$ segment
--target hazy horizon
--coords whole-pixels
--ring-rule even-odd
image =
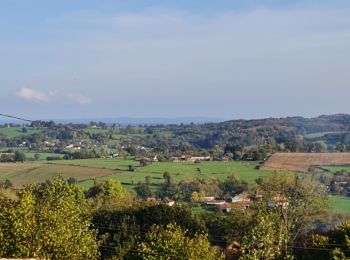
[[[0,67],[2,74],[0,81],[0,101],[2,105],[0,113],[16,115],[32,119],[128,118],[196,118],[245,119],[294,116],[315,117],[323,114],[350,113],[348,105],[350,74],[350,1],[276,1],[272,0],[258,1],[178,1],[76,1],[63,0],[58,2],[13,0],[0,2],[0,28],[2,35],[0,42]]]
[[[253,120],[271,119],[286,118],[291,118],[300,117],[308,119],[316,118],[322,116],[328,116],[345,115],[350,116],[350,114],[327,114],[320,115],[313,117],[307,117],[300,115],[281,117],[239,118],[226,118],[204,117],[97,117],[65,118],[26,118],[18,119],[10,118],[5,115],[0,115],[0,124],[14,123],[17,124],[25,124],[25,121],[30,120],[34,121],[36,120],[53,121],[56,123],[61,123],[65,124],[68,123],[79,124],[81,123],[86,124],[92,122],[101,122],[106,123],[110,125],[114,124],[127,125],[149,125],[164,124],[168,125],[173,124],[188,124],[193,123],[197,124],[214,123],[218,123],[227,121],[242,120],[248,121]]]

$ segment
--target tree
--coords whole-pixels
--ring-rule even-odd
[[[179,195],[179,192],[178,185],[172,182],[172,179],[170,173],[167,171],[166,170],[163,174],[164,183],[160,184],[156,193],[157,197],[164,199],[164,198],[177,199],[178,199]]]
[[[97,232],[89,228],[91,224],[89,219],[83,192],[78,187],[68,184],[62,177],[58,177],[50,184],[35,186],[28,186],[18,194],[18,201],[0,200],[0,256],[22,258],[37,257],[44,259],[97,259],[99,255],[98,251]]]
[[[24,162],[26,160],[26,156],[24,152],[19,150],[18,150],[16,151],[15,152],[14,161],[19,162]]]
[[[73,177],[69,177],[67,180],[68,183],[71,184],[76,184],[77,182],[77,180]]]
[[[34,155],[34,159],[37,160],[41,159],[40,158],[40,154],[39,153],[35,153]]]
[[[240,180],[235,173],[231,173],[226,179],[223,183],[220,184],[220,187],[225,195],[233,196],[247,190],[248,188],[248,184],[245,182]]]
[[[203,202],[204,200],[205,194],[201,193],[203,192],[198,192],[194,191],[193,193],[192,191],[191,198],[191,202],[196,203]]]
[[[141,183],[140,181],[135,188],[134,188],[136,192],[137,196],[143,199],[146,199],[153,196],[153,194],[149,186],[149,185]]]
[[[145,184],[150,185],[151,185],[151,183],[152,177],[150,176],[145,176]]]
[[[219,184],[218,180],[212,179],[208,180],[204,180],[199,178],[194,178],[196,179],[188,179],[180,181],[178,188],[182,199],[188,201],[192,201],[192,193],[195,192],[202,194],[204,196],[212,196],[217,197],[221,196],[222,192],[219,186]]]
[[[125,198],[126,194],[126,192],[119,181],[118,180],[114,180],[108,179],[101,184],[97,183],[87,191],[87,196],[88,198],[100,196],[112,198]]]
[[[325,190],[319,183],[304,179],[293,173],[285,172],[278,172],[267,178],[258,180],[257,194],[262,195],[263,200],[258,205],[257,214],[255,218],[256,222],[252,229],[246,235],[243,244],[244,259],[281,259],[290,258],[291,254],[291,249],[308,230],[314,219],[327,208],[326,201],[326,194]]]
[[[288,234],[280,232],[279,224],[277,220],[279,217],[272,212],[260,212],[255,218],[254,225],[252,225],[252,229],[243,237],[241,252],[242,250],[242,255],[240,259],[247,260],[264,259],[262,260],[283,259],[292,259],[290,252],[284,252],[284,242],[287,238]]]
[[[148,163],[146,159],[142,158],[141,160],[140,158],[139,164],[140,162],[140,167],[144,167],[148,165]]]
[[[100,210],[95,212],[93,219],[93,223],[98,227],[101,234],[106,234],[107,239],[103,242],[102,251],[102,259],[113,259],[113,256],[124,257],[127,259],[135,259],[130,257],[134,255],[138,242],[143,240],[146,234],[145,231],[149,231],[154,224],[164,228],[169,224],[175,223],[184,230],[188,230],[187,234],[192,237],[197,233],[202,232],[206,229],[198,216],[194,214],[190,208],[184,205],[181,206],[175,205],[171,207],[163,204],[155,205],[151,205],[146,202],[139,202],[133,200],[124,207],[118,207],[113,210]]]
[[[311,252],[314,259],[318,258],[319,259],[331,259],[342,260],[349,259],[350,255],[350,220],[346,220],[338,226],[337,226],[327,234],[323,235],[319,235],[317,234],[312,236],[311,240],[312,242],[312,246],[318,248],[315,252]]]
[[[207,234],[201,233],[197,233],[191,238],[187,236],[187,231],[180,228],[174,224],[168,224],[165,229],[158,226],[153,226],[142,242],[138,246],[139,254],[142,259],[188,259],[198,259],[209,260],[220,259],[220,255],[218,251],[210,245]]]
[[[170,185],[172,180],[171,177],[170,173],[167,171],[166,170],[163,174],[163,179],[165,180],[165,184]]]
[[[100,152],[101,156],[105,157],[106,159],[109,155],[109,151],[108,147],[104,147],[100,149]]]
[[[5,189],[12,188],[13,188],[13,183],[8,179],[6,179],[3,184],[3,186]]]

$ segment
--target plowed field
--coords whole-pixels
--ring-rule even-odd
[[[287,170],[301,172],[311,172],[314,167],[321,166],[335,166],[350,165],[350,153],[274,153],[264,165],[261,169],[278,170]]]

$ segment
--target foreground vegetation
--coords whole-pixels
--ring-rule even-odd
[[[321,259],[346,259],[349,255],[350,247],[347,243],[347,236],[350,232],[349,223],[345,218],[338,218],[339,226],[329,226],[335,219],[325,211],[327,207],[327,197],[325,191],[318,183],[291,173],[281,175],[275,174],[258,180],[256,187],[250,192],[256,196],[252,205],[244,210],[235,210],[230,213],[217,212],[202,214],[194,214],[185,204],[170,206],[160,203],[152,203],[137,199],[122,188],[120,182],[111,180],[99,183],[85,193],[70,180],[66,181],[61,177],[56,177],[53,181],[26,187],[18,191],[16,198],[0,197],[0,257],[36,257],[48,259],[218,259],[224,257],[233,257],[243,259]],[[234,186],[227,187],[229,192],[236,194],[241,186]]]

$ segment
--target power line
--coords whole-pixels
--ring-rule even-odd
[[[24,118],[11,115],[4,114],[0,113],[0,116],[7,117],[7,118],[11,118],[24,121],[31,122],[35,122],[32,120],[26,119]]]

